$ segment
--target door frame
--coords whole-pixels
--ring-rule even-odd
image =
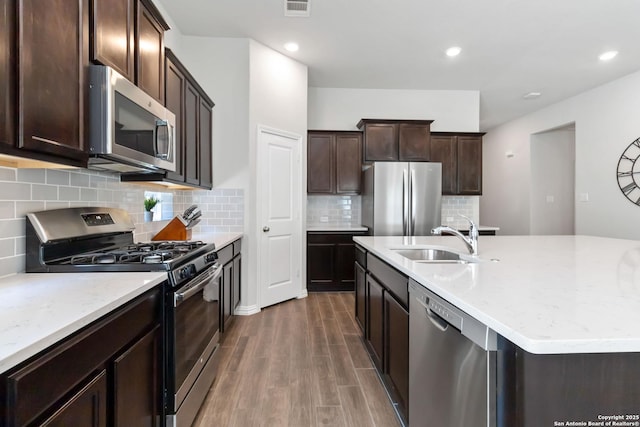
[[[257,269],[256,279],[257,291],[256,300],[258,309],[262,310],[263,292],[263,279],[265,274],[262,264],[263,257],[261,244],[262,234],[263,205],[260,191],[261,187],[260,178],[265,169],[264,160],[261,156],[263,152],[264,135],[269,134],[293,140],[298,146],[295,161],[297,165],[296,170],[300,177],[300,189],[293,202],[297,207],[298,216],[295,220],[295,232],[298,247],[293,249],[298,249],[300,253],[297,278],[300,284],[296,298],[302,298],[307,297],[306,280],[306,269],[302,267],[306,262],[306,233],[303,233],[303,226],[307,220],[302,216],[307,214],[303,203],[303,196],[306,191],[306,174],[302,164],[303,150],[303,136],[295,133],[259,124],[257,125],[256,146],[256,219],[254,232],[257,237],[256,242],[256,255]]]

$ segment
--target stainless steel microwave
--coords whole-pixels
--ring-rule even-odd
[[[165,170],[175,171],[176,166],[175,153],[175,115],[153,98],[108,66],[92,65],[90,71],[89,114],[89,168],[122,172]]]

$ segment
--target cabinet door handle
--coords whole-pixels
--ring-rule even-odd
[[[268,226],[264,226],[262,230],[264,231],[262,232],[266,232],[265,233],[270,231],[270,228]]]

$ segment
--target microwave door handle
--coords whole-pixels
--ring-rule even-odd
[[[219,264],[216,268],[211,270],[204,274],[202,278],[195,284],[184,291],[177,291],[174,296],[174,307],[178,306],[191,297],[195,295],[205,287],[209,282],[214,281],[218,279],[222,273],[223,266]]]
[[[155,157],[163,159],[168,159],[170,156],[170,152],[172,143],[171,138],[171,132],[169,132],[169,124],[167,120],[161,120],[157,119],[156,122],[154,132],[154,151]],[[159,129],[165,127],[168,141],[167,148],[167,152],[165,153],[159,151]]]

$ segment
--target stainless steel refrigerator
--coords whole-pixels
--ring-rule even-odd
[[[362,194],[362,224],[367,226],[373,235],[426,236],[431,235],[431,229],[441,224],[441,204],[442,170],[441,163],[423,162],[376,162],[363,172],[363,178],[364,190]]]

